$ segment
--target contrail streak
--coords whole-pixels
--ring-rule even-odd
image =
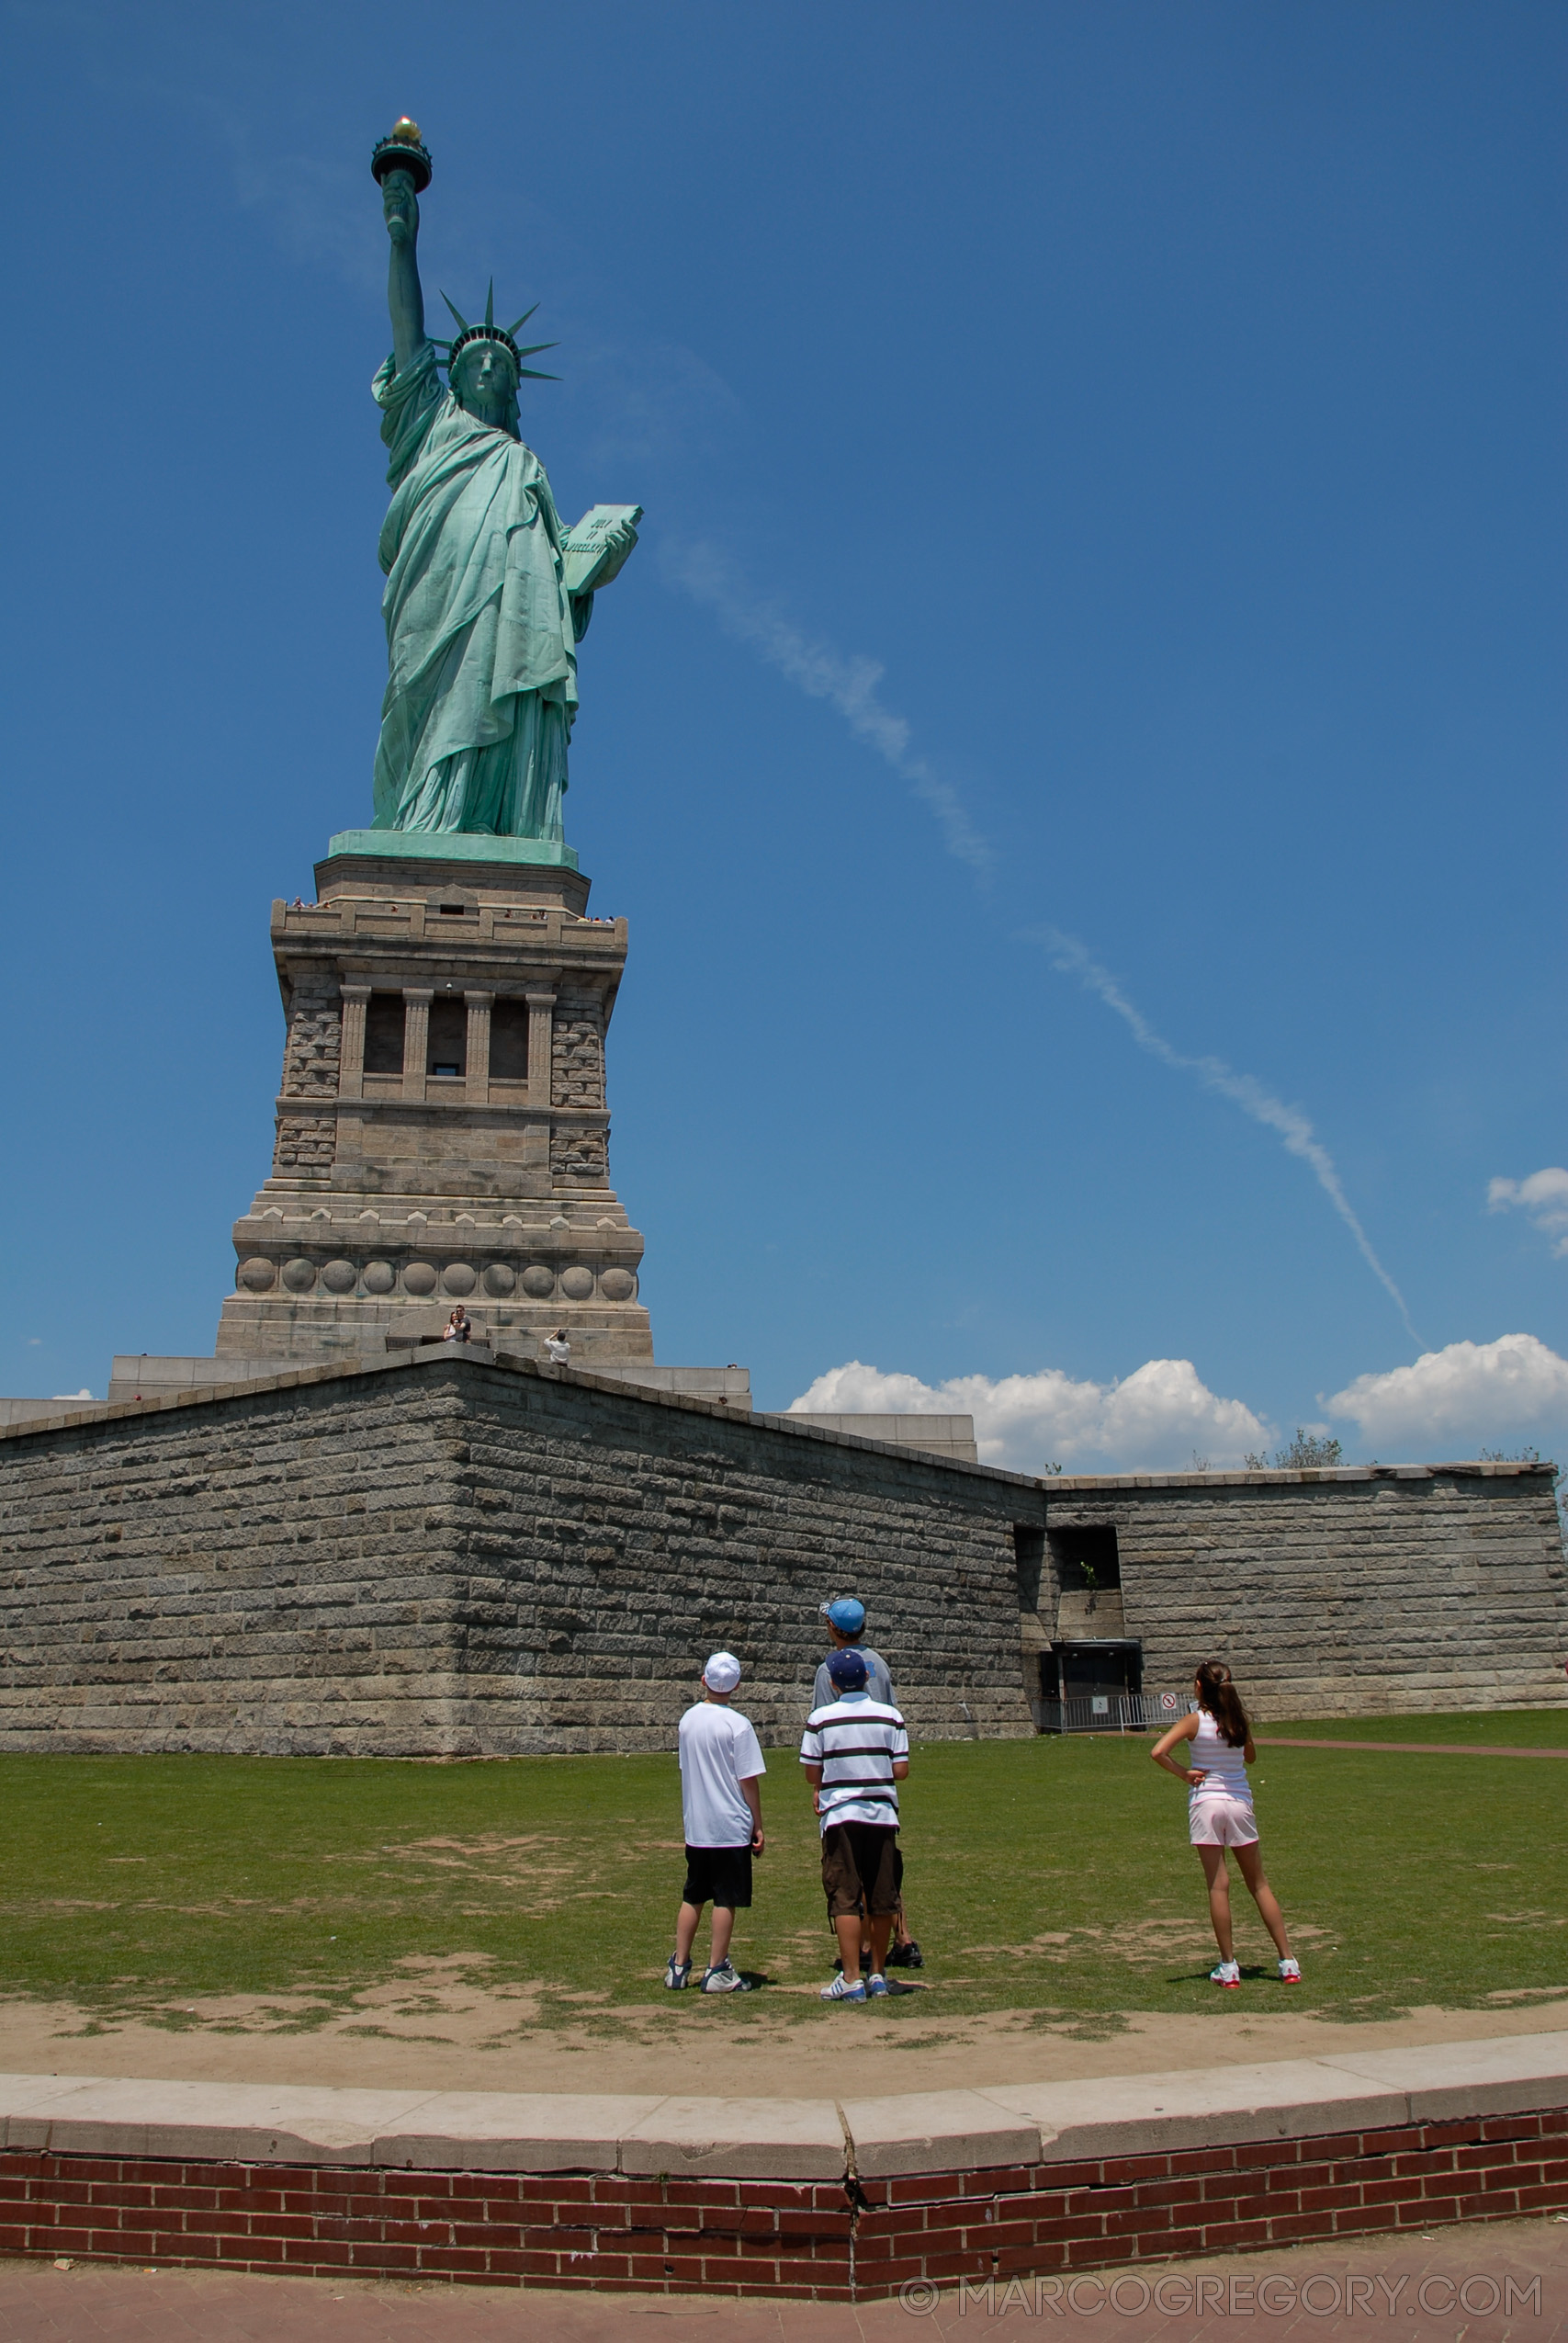
[[[751,596],[727,557],[709,544],[665,549],[666,571],[684,590],[715,612],[727,633],[749,645],[809,696],[828,702],[911,788],[936,818],[947,852],[984,881],[993,876],[997,851],[973,823],[956,791],[910,748],[911,726],[877,696],[885,669],[868,657],[845,655],[800,631],[775,606]],[[1139,1047],[1174,1070],[1196,1075],[1203,1086],[1229,1100],[1255,1121],[1276,1133],[1289,1152],[1308,1164],[1372,1272],[1397,1307],[1407,1333],[1421,1349],[1402,1295],[1379,1259],[1346,1194],[1336,1166],[1306,1116],[1217,1058],[1185,1056],[1155,1031],[1105,969],[1078,940],[1050,927],[1036,933],[1058,970],[1073,977],[1124,1021]]]
[[[1344,1191],[1337,1168],[1304,1114],[1270,1094],[1253,1076],[1236,1071],[1218,1058],[1186,1056],[1163,1038],[1127,998],[1116,981],[1078,940],[1051,927],[1038,932],[1057,970],[1074,977],[1124,1022],[1139,1047],[1174,1070],[1195,1074],[1203,1086],[1231,1101],[1254,1120],[1277,1133],[1288,1151],[1308,1164],[1372,1271],[1398,1308],[1406,1330],[1419,1351],[1421,1347],[1401,1292],[1379,1259]]]
[[[774,606],[750,597],[727,558],[712,546],[699,544],[666,551],[667,570],[685,590],[714,611],[728,634],[750,645],[808,696],[827,701],[912,789],[937,820],[947,852],[982,879],[990,877],[997,858],[989,842],[976,829],[955,790],[910,748],[910,724],[883,704],[876,691],[886,670],[869,658],[844,655],[799,631]]]

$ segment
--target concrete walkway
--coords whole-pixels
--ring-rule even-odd
[[[682,2343],[690,2337],[745,2343],[952,2343],[1055,2333],[1079,2343],[1568,2343],[1568,2216],[1288,2249],[1079,2276],[1068,2303],[1064,2281],[1021,2281],[1010,2295],[979,2290],[855,2306],[314,2280],[0,2262],[0,2338],[5,2343]]]

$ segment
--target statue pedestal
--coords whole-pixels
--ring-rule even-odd
[[[370,829],[337,832],[329,843],[328,860],[345,855],[451,863],[483,863],[502,866],[560,866],[575,872],[579,864],[575,852],[562,841],[498,837],[459,832],[423,832]]]
[[[570,849],[547,842],[341,832],[317,869],[318,903],[272,906],[272,939],[288,1026],[272,1172],[235,1228],[236,1291],[222,1307],[217,1354],[322,1361],[386,1336],[436,1333],[455,1302],[464,1303],[479,1338],[514,1351],[565,1325],[576,1364],[652,1359],[649,1316],[637,1298],[642,1244],[609,1183],[604,1038],[626,961],[626,922],[587,918],[588,884]]]

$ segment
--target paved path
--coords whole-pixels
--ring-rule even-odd
[[[1255,1736],[1258,1747],[1287,1747],[1296,1749],[1350,1749],[1440,1754],[1461,1754],[1470,1756],[1568,1759],[1568,1747],[1522,1747],[1449,1742],[1440,1743],[1277,1736],[1270,1734]]]
[[[1047,2292],[1056,2281],[1021,2281],[1013,2297],[943,2294],[937,2303],[839,2305],[326,2281],[0,2260],[0,2343],[975,2343],[1054,2334],[1083,2343],[1568,2343],[1568,2217],[1455,2228],[1346,2245],[1324,2245],[1079,2276],[1070,2303]]]

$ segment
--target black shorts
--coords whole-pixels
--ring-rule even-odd
[[[822,1877],[830,1919],[857,1913],[863,1917],[893,1915],[897,1909],[903,1866],[896,1826],[854,1822],[829,1825],[822,1841]]]
[[[710,1901],[716,1907],[736,1909],[750,1908],[752,1899],[752,1851],[750,1844],[738,1848],[711,1848],[685,1847],[687,1871],[682,1901],[697,1907]]]

